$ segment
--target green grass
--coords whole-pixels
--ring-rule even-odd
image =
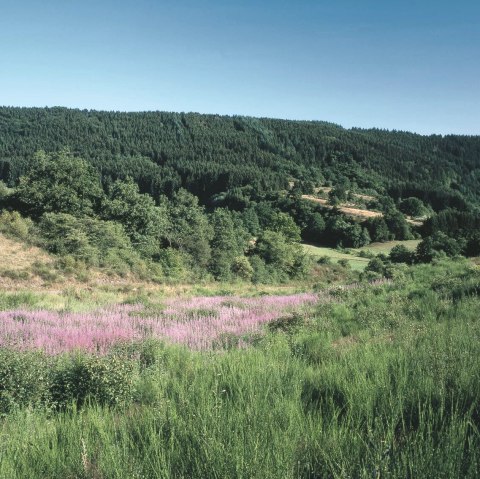
[[[412,251],[416,249],[421,240],[405,240],[403,241],[393,241],[372,243],[364,247],[352,250],[356,252],[364,251],[368,251],[373,253],[378,254],[382,253],[388,255],[393,247],[400,244]]]
[[[353,271],[363,271],[367,265],[370,259],[356,256],[352,254],[348,254],[332,248],[325,247],[321,247],[308,244],[303,244],[304,250],[315,258],[320,258],[325,257],[329,258],[333,262],[337,262],[344,259],[347,260],[350,267]]]
[[[133,362],[131,377],[113,374],[104,384],[111,391],[116,381],[128,380],[132,390],[128,400],[109,406],[93,393],[90,403],[73,403],[58,411],[38,403],[13,407],[0,421],[0,479],[17,479],[30,477],[99,479],[122,478],[379,478],[476,478],[480,472],[480,341],[479,298],[467,287],[462,295],[453,293],[464,285],[478,284],[479,272],[465,261],[447,261],[434,265],[420,265],[410,268],[404,280],[379,287],[363,286],[355,289],[335,291],[334,302],[317,306],[291,328],[270,333],[255,346],[248,349],[199,353],[159,343],[144,344],[127,360]],[[21,365],[22,357],[31,364],[44,360],[32,354],[20,355],[10,362],[9,378],[15,377],[12,364],[24,371],[36,371]],[[0,399],[12,398],[4,388],[0,380]],[[76,383],[65,362],[64,377]],[[98,363],[108,372],[109,363]]]
[[[327,257],[333,262],[337,262],[340,260],[346,260],[353,271],[363,271],[369,262],[369,258],[360,257],[358,255],[362,250],[376,255],[381,253],[388,255],[392,248],[400,243],[413,251],[421,240],[408,240],[406,241],[391,241],[383,243],[373,243],[367,246],[355,249],[349,249],[346,252],[332,248],[316,246],[309,244],[303,244],[304,250],[315,258]]]

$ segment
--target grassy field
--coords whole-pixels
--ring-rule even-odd
[[[303,246],[306,252],[311,255],[315,258],[320,258],[325,257],[329,258],[333,262],[337,262],[340,260],[347,260],[349,265],[352,270],[357,271],[361,271],[365,268],[369,261],[369,259],[356,256],[352,254],[348,254],[332,248],[315,246],[316,245],[304,244]]]
[[[356,252],[365,251],[371,252],[375,254],[384,253],[382,254],[388,255],[392,248],[397,245],[401,244],[410,250],[414,251],[420,242],[420,240],[408,240],[404,241],[391,241],[380,243],[372,243],[364,247],[352,250]]]
[[[304,244],[303,246],[306,252],[316,258],[326,257],[331,259],[332,262],[337,262],[340,260],[347,260],[350,267],[353,271],[363,271],[368,263],[369,262],[369,258],[357,256],[362,251],[364,251],[376,254],[382,253],[387,255],[393,247],[399,244],[405,245],[409,250],[414,250],[418,244],[420,240],[410,240],[406,241],[391,241],[383,243],[373,243],[364,247],[356,249],[348,249],[349,253],[332,248],[315,246],[316,245]]]
[[[480,371],[479,270],[466,261],[446,261],[438,264],[412,266],[408,281],[337,286],[313,295],[281,296],[172,298],[135,292],[115,310],[99,310],[91,291],[75,301],[85,315],[37,310],[36,296],[4,294],[0,303],[2,315],[0,338],[13,342],[0,348],[0,478],[84,479],[145,478],[390,478],[477,478],[480,472]],[[89,353],[82,349],[68,353],[69,329],[85,326],[98,339],[104,330],[123,334],[125,324],[149,334],[160,317],[162,339],[132,339]],[[225,319],[248,329],[248,333],[224,334],[214,342],[194,343],[182,342],[188,328]],[[53,343],[56,347],[45,354],[35,348],[35,328],[41,324],[46,346]],[[202,330],[208,335],[218,332],[216,328]]]

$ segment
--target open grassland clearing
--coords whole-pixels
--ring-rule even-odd
[[[379,254],[383,254],[388,255],[393,247],[400,244],[412,251],[416,248],[420,241],[421,240],[407,240],[405,241],[390,241],[382,243],[372,243],[361,248],[353,248],[346,250],[341,250],[327,247],[323,247],[309,244],[303,244],[304,250],[309,254],[318,259],[323,258],[328,258],[333,262],[337,262],[341,260],[346,260],[353,271],[363,271],[371,258],[359,256],[362,251],[376,255]]]
[[[405,246],[408,250],[414,251],[417,247],[421,240],[405,240],[401,241],[396,241],[378,242],[372,243],[363,247],[351,250],[357,253],[361,251],[365,251],[370,252],[376,254],[383,254],[388,255],[394,246],[401,245]]]
[[[411,280],[331,288],[327,293],[331,300],[305,304],[303,297],[285,314],[286,299],[269,296],[250,299],[240,297],[175,299],[169,306],[163,299],[156,305],[139,295],[135,304],[119,306],[133,311],[131,318],[144,319],[172,308],[184,324],[221,313],[223,307],[245,311],[258,300],[275,305],[280,317],[263,323],[263,334],[247,345],[227,340],[221,348],[189,348],[182,342],[134,338],[100,354],[83,352],[49,354],[16,348],[0,348],[1,478],[18,479],[27,477],[130,478],[191,477],[267,478],[478,477],[480,470],[480,323],[478,317],[479,298],[474,294],[480,272],[465,261],[447,261],[437,264],[411,267]]]
[[[369,258],[365,258],[343,252],[339,250],[333,248],[317,246],[308,244],[303,244],[304,250],[313,257],[317,259],[324,258],[333,262],[337,262],[343,260],[347,261],[351,269],[355,271],[363,271],[369,262]]]

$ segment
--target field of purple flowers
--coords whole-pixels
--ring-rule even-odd
[[[248,343],[248,338],[260,333],[265,324],[291,314],[303,306],[315,304],[320,300],[319,294],[303,294],[244,298],[227,296],[199,297],[184,299],[175,298],[166,300],[162,308],[150,309],[140,305],[118,305],[85,313],[62,312],[20,309],[0,312],[0,347],[8,347],[20,350],[41,350],[49,354],[78,350],[104,355],[115,343],[152,338],[164,339],[171,342],[185,345],[192,349],[201,350],[222,346],[226,342],[234,340],[239,347]],[[322,296],[323,301],[328,300],[328,295]]]

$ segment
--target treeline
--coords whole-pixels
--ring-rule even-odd
[[[142,193],[148,192],[157,200],[160,195],[172,196],[181,186],[198,197],[203,205],[230,195],[251,198],[288,187],[289,181],[297,180],[299,184],[336,184],[347,181],[352,188],[391,196],[395,201],[408,197],[417,197],[437,211],[450,207],[465,210],[469,204],[480,204],[480,137],[424,135],[376,130],[345,129],[331,123],[291,121],[210,115],[154,112],[136,113],[103,112],[60,108],[4,108],[0,109],[0,178],[12,186],[26,172],[33,152],[40,150],[55,152],[67,147],[76,155],[86,159],[100,172],[102,183],[106,185],[118,179],[133,178]]]

